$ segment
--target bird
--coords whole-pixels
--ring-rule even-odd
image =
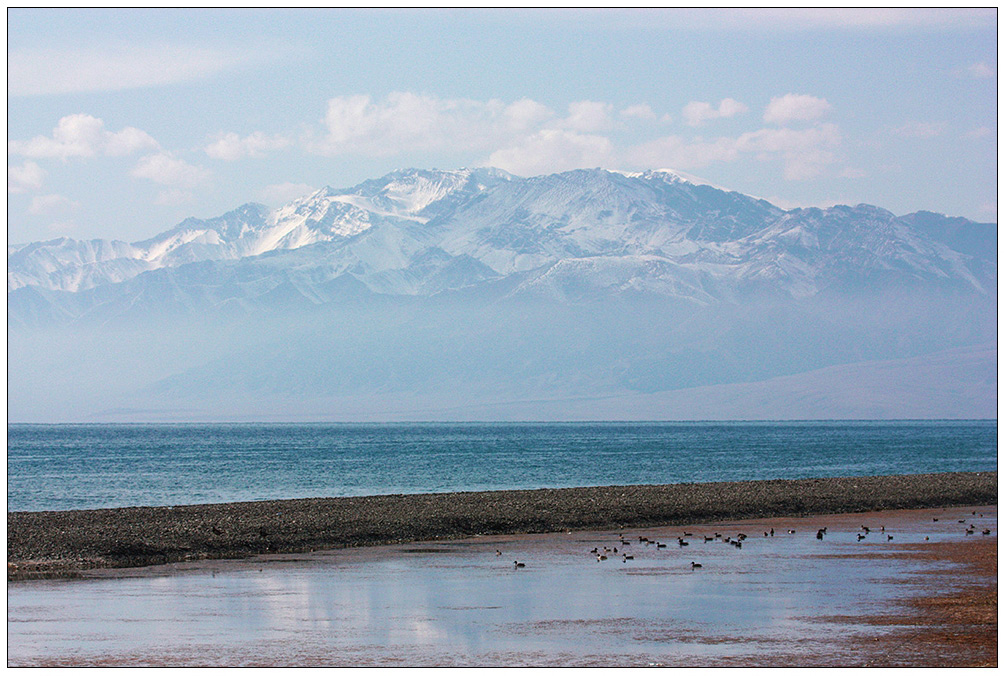
[[[692,570],[698,568],[702,568],[702,564],[697,563],[692,561],[691,564],[691,566]]]
[[[893,540],[893,536],[891,535],[887,535],[887,540],[889,541]]]
[[[499,556],[501,556],[501,551],[497,549],[496,551],[496,555]]]
[[[865,535],[859,533],[857,536],[858,541],[865,539]]]
[[[824,533],[822,529],[819,530],[818,530],[816,535],[816,539],[821,540],[823,540]]]
[[[623,558],[624,563],[625,562],[629,560],[633,560],[634,558],[632,555],[622,554]]]
[[[982,531],[982,535],[989,535],[991,534],[991,530],[988,528],[987,528]]]
[[[519,568],[523,568],[525,567],[525,563],[514,561],[514,568],[519,569]]]

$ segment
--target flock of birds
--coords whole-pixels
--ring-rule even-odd
[[[619,546],[594,547],[589,553],[596,557],[597,562],[607,561],[610,556],[620,555],[624,564],[634,559],[634,554],[628,554],[625,548],[633,544],[624,534],[619,534]],[[744,533],[738,533],[736,537],[724,536],[716,531],[713,536],[702,535],[704,543],[719,541],[740,549],[749,536]],[[667,548],[667,544],[644,536],[638,536],[637,543],[661,549]],[[864,540],[873,533],[873,528],[862,524],[856,536],[858,541]],[[693,533],[685,532],[677,538],[678,548],[688,547],[691,543],[684,538],[694,538]],[[966,536],[975,534],[976,526],[967,523],[967,519],[962,519],[957,522],[965,525]],[[894,535],[886,533],[884,524],[876,533],[885,537],[886,541],[893,541]],[[827,528],[823,527],[817,530],[815,538],[822,541],[827,534]],[[763,531],[763,537],[769,538],[775,536],[775,529],[770,527],[769,531]],[[518,570],[527,566],[524,562],[513,560],[514,568]],[[691,570],[703,568],[702,564],[691,560],[690,565]],[[984,528],[981,532],[984,536],[992,534],[990,528]],[[787,529],[787,534],[792,535],[796,534],[795,529]],[[496,549],[496,556],[502,556],[501,550]],[[973,510],[972,515],[977,516],[977,512]],[[939,522],[936,516],[932,521]],[[924,540],[929,540],[929,536],[925,536]],[[982,518],[984,514],[979,514],[978,517]]]

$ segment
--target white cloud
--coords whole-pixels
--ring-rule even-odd
[[[802,130],[780,129],[764,129],[744,134],[737,139],[737,145],[740,151],[765,155],[769,158],[779,157],[784,161],[784,177],[793,180],[802,180],[814,177],[821,173],[824,167],[837,159],[833,151],[840,143],[841,137],[836,124],[828,123]]]
[[[821,118],[830,111],[831,105],[824,99],[808,95],[794,94],[790,93],[780,97],[772,98],[765,111],[763,118],[764,122],[782,124],[793,121],[809,121]]]
[[[911,121],[901,126],[893,128],[892,132],[897,135],[908,138],[933,138],[941,135],[947,130],[947,124],[943,122],[923,122]]]
[[[595,132],[607,129],[611,126],[612,122],[611,116],[613,111],[613,105],[605,103],[590,101],[580,101],[569,104],[569,116],[561,123],[564,127],[583,132]]]
[[[167,153],[159,153],[141,158],[131,173],[136,177],[145,178],[160,184],[179,188],[190,189],[195,188],[207,182],[211,177],[212,173],[202,167],[192,165]]]
[[[707,102],[692,101],[685,106],[682,113],[686,123],[691,126],[698,126],[709,120],[732,117],[745,112],[749,109],[743,104],[731,98],[721,100],[717,109]]]
[[[477,151],[491,151],[536,133],[545,125],[558,123],[555,114],[545,106],[526,98],[507,105],[499,100],[446,99],[407,92],[393,92],[381,101],[374,101],[368,94],[338,97],[329,100],[324,122],[324,135],[307,140],[306,146],[309,151],[328,156],[350,153],[385,156],[414,151],[448,150],[452,152]],[[589,102],[570,105],[570,115],[565,124],[590,127],[601,122],[597,109]]]
[[[242,65],[274,58],[274,53],[255,44],[255,49],[219,49],[196,45],[164,44],[145,45],[120,44],[86,48],[31,48],[13,49],[8,52],[8,95],[13,97],[117,90],[174,84],[207,78]]]
[[[269,136],[257,131],[243,138],[235,133],[226,133],[205,148],[206,154],[213,158],[228,161],[233,161],[247,157],[263,157],[267,151],[282,149],[290,144],[289,138],[279,135]]]
[[[648,105],[633,106],[617,112],[610,103],[582,100],[569,105],[566,118],[537,102],[525,98],[508,105],[498,100],[443,99],[432,96],[398,92],[378,101],[364,95],[337,97],[329,101],[322,132],[304,140],[309,151],[327,155],[354,153],[380,157],[419,151],[484,152],[484,163],[524,176],[589,167],[608,166],[646,168],[667,166],[683,170],[747,159],[781,162],[787,179],[810,179],[838,160],[835,150],[840,145],[840,134],[835,124],[816,124],[803,129],[767,128],[732,137],[710,139],[669,136],[627,147],[616,144],[616,137],[597,132],[606,129],[616,130],[615,116],[654,120],[655,114]],[[823,113],[830,105],[819,98],[790,96],[775,102],[773,119],[809,119]],[[715,107],[697,102],[683,113],[690,122],[734,116],[748,110],[741,102],[726,98]],[[227,141],[236,146],[243,140],[233,135]]]
[[[27,161],[20,166],[8,166],[8,194],[14,194],[23,193],[33,190],[37,190],[42,186],[46,172],[36,163],[31,161]]]
[[[101,119],[85,114],[74,114],[61,118],[54,129],[51,137],[39,136],[27,141],[8,141],[8,153],[21,155],[34,158],[58,158],[65,161],[71,157],[91,157],[99,155],[120,156],[158,147],[157,142],[145,132],[132,127],[127,127],[118,132],[109,132],[104,129],[104,123]]]
[[[64,196],[56,194],[40,195],[33,198],[28,210],[29,214],[44,216],[64,216],[77,210],[80,206],[79,202],[76,202]]]
[[[630,106],[621,110],[619,114],[623,117],[632,118],[643,120],[657,120],[657,115],[649,105],[645,104],[639,104]]]
[[[270,206],[281,206],[298,198],[315,192],[316,188],[307,184],[286,182],[286,183],[268,185],[259,192],[259,199]]]
[[[700,168],[716,162],[734,162],[748,156],[761,161],[779,161],[783,163],[785,177],[792,180],[801,180],[813,177],[821,173],[824,167],[836,161],[835,151],[841,141],[839,130],[835,124],[823,124],[802,130],[780,129],[763,129],[742,134],[737,138],[723,137],[708,141],[700,138],[689,140],[679,136],[670,136],[634,146],[622,154],[629,165],[642,167],[665,166],[683,169]]]
[[[532,132],[548,121],[555,117],[554,112],[546,106],[530,99],[522,98],[505,107],[502,116],[506,128],[514,132]]]
[[[607,137],[556,129],[545,129],[526,139],[518,145],[493,152],[488,159],[488,164],[521,176],[529,176],[575,169],[609,166],[613,157],[614,146]]]

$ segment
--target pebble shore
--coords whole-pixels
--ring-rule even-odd
[[[645,527],[727,520],[997,503],[997,472],[912,475],[525,490],[306,499],[160,507],[135,507],[114,509],[8,513],[8,580],[73,577],[88,569],[133,567],[203,559],[239,559],[257,555],[498,534],[516,534]]]

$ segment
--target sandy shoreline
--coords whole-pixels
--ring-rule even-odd
[[[8,580],[74,576],[87,569],[132,567],[206,559],[239,559],[258,555],[496,534],[538,533],[644,527],[713,521],[997,503],[997,472],[726,482],[714,483],[377,496],[52,512],[8,512]]]

